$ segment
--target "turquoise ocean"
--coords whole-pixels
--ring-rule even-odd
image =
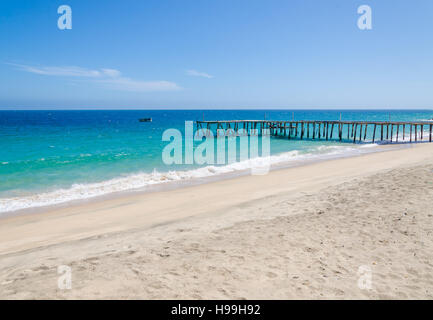
[[[432,110],[276,110],[129,110],[77,111],[0,111],[0,215],[18,210],[58,204],[121,192],[136,190],[145,190],[172,182],[202,181],[210,177],[216,178],[231,173],[241,174],[255,164],[254,160],[222,165],[187,165],[183,164],[167,165],[162,161],[162,151],[170,142],[162,140],[163,132],[168,129],[177,129],[184,133],[185,121],[206,120],[266,119],[273,120],[337,120],[341,118],[345,120],[398,121],[410,121],[427,120],[433,118]],[[368,142],[355,144],[348,140],[342,142],[334,141],[303,140],[271,137],[270,142],[272,163],[281,166],[308,161],[348,156],[374,151],[377,145]],[[139,122],[138,118],[152,117],[152,122]]]

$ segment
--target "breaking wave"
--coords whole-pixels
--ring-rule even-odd
[[[0,213],[9,212],[23,209],[54,205],[71,201],[86,199],[118,192],[133,190],[138,190],[150,186],[179,181],[185,181],[204,178],[233,173],[248,173],[250,170],[277,167],[281,167],[299,164],[311,161],[315,161],[354,155],[371,152],[372,147],[376,147],[376,144],[366,144],[361,147],[349,146],[320,146],[308,153],[302,153],[296,150],[275,155],[266,158],[260,157],[221,166],[210,165],[205,167],[182,171],[175,171],[159,172],[155,170],[150,173],[146,173],[142,172],[100,182],[87,183],[83,184],[74,184],[68,188],[64,188],[53,191],[39,193],[32,195],[20,197],[4,198],[0,198]]]

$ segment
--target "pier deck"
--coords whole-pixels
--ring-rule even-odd
[[[380,141],[399,142],[399,139],[404,140],[409,139],[408,142],[424,140],[424,136],[428,135],[428,141],[432,142],[433,121],[401,122],[403,121],[356,121],[322,120],[294,120],[290,121],[278,120],[217,120],[213,121],[196,121],[196,126],[197,132],[201,132],[206,136],[219,136],[222,134],[226,136],[245,134],[254,134],[258,135],[267,134],[274,136],[286,137],[289,139],[320,139],[345,141],[349,140],[354,143],[364,141]]]

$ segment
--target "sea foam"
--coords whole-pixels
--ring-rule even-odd
[[[376,144],[366,144],[361,147],[343,146],[319,146],[309,153],[302,153],[296,150],[275,155],[265,158],[260,157],[237,162],[222,166],[216,166],[212,165],[190,170],[182,170],[162,172],[154,171],[150,173],[146,173],[142,172],[100,182],[81,184],[74,184],[69,188],[58,189],[54,191],[44,192],[22,197],[4,198],[0,199],[0,213],[10,212],[23,209],[54,205],[76,200],[82,200],[114,193],[132,190],[138,190],[150,186],[179,181],[186,181],[196,179],[201,179],[231,173],[248,174],[252,168],[262,168],[267,165],[274,167],[282,167],[297,163],[301,164],[310,161],[315,161],[359,154],[366,152],[365,147],[376,147]]]

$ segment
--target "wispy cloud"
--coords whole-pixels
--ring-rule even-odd
[[[113,89],[128,91],[142,92],[149,91],[147,92],[154,91],[174,91],[182,89],[175,83],[168,81],[139,81],[124,77],[114,77],[110,79],[105,79],[97,80],[98,83],[103,84]]]
[[[213,78],[213,76],[209,74],[204,72],[200,72],[196,70],[190,69],[191,70],[186,70],[186,74],[190,76],[202,77],[209,78]]]
[[[89,69],[80,67],[72,66],[55,67],[51,66],[33,66],[8,63],[14,66],[20,70],[36,74],[51,76],[78,77],[81,78],[91,78],[92,82],[104,85],[112,89],[117,90],[141,92],[160,91],[173,91],[182,89],[175,83],[168,81],[145,81],[137,80],[122,76],[121,72],[119,70],[107,68],[98,69]]]
[[[16,67],[20,70],[28,72],[42,75],[57,76],[80,77],[99,77],[102,75],[102,71],[88,69],[79,67],[71,66],[62,67],[40,66],[37,67],[33,66],[19,64],[15,64],[9,63]]]
[[[105,75],[113,78],[120,77],[121,75],[120,71],[119,71],[115,69],[102,69],[103,74]]]

